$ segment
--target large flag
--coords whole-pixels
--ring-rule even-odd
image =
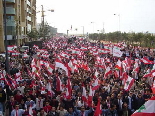
[[[134,79],[129,76],[128,77],[125,81],[124,90],[129,91],[134,83]]]
[[[130,116],[155,116],[155,96],[153,97],[146,102],[145,103],[144,105],[143,105]]]
[[[62,61],[57,58],[55,61],[55,67],[62,68],[64,70],[65,70],[67,76],[70,76],[69,67],[70,66],[66,66]]]
[[[153,64],[153,61],[151,61],[147,58],[145,57],[141,59],[141,63],[142,62],[145,64]]]

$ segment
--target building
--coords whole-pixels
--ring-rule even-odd
[[[8,44],[11,45],[15,44],[18,45],[22,45],[24,42],[29,41],[26,35],[28,34],[26,33],[32,30],[32,29],[36,29],[36,0],[6,0],[6,18],[7,34]],[[4,30],[3,25],[4,27],[3,20],[3,4],[4,0],[0,0],[0,50],[3,51],[4,51],[4,45],[2,45],[3,42],[1,41],[4,41]]]

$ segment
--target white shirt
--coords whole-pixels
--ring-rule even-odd
[[[40,99],[36,98],[36,109],[39,110],[44,107],[43,106],[44,99],[38,100]]]

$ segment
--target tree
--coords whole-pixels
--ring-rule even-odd
[[[38,38],[38,31],[35,29],[33,29],[27,33],[27,35],[30,39],[34,38],[34,39]]]
[[[48,36],[48,35],[50,31],[50,27],[46,21],[44,25],[42,23],[40,26],[38,32],[39,33],[39,37],[44,37],[44,35],[47,36]]]

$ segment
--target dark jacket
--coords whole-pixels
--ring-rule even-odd
[[[55,111],[55,115],[51,110],[47,115],[48,116],[58,116],[60,115],[56,112]]]
[[[6,100],[6,94],[4,90],[3,90],[1,91],[0,92],[0,102],[5,102]]]

